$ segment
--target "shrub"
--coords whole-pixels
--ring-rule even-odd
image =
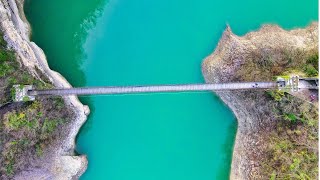
[[[2,63],[0,65],[0,77],[2,77],[7,76],[7,75],[12,73],[13,71],[14,73],[14,67],[10,66],[10,64],[6,62]]]
[[[313,77],[318,75],[318,71],[319,70],[315,69],[315,67],[310,64],[309,64],[304,67],[304,71],[308,77]]]
[[[40,144],[37,144],[36,147],[36,153],[38,157],[39,155],[39,157],[43,155],[43,150]]]
[[[274,100],[279,102],[280,101],[281,101],[285,94],[284,91],[278,90],[274,90],[276,91],[268,91],[267,94],[274,99]]]
[[[315,69],[318,69],[318,61],[319,63],[318,58],[318,54],[316,54],[309,56],[309,58],[307,59],[307,63],[312,65]]]
[[[43,125],[41,129],[41,139],[45,139],[48,138],[49,135],[55,131],[57,127],[60,122],[60,120],[50,119],[48,119],[46,118],[43,123]]]
[[[30,101],[30,98],[28,96],[24,96],[23,99],[24,102]]]
[[[32,103],[30,108],[28,109],[37,109],[41,108],[41,103],[38,101],[33,101],[33,103]]]
[[[14,54],[13,52],[8,50],[3,50],[3,48],[0,52],[0,63],[2,62],[9,61],[13,61],[14,59]]]
[[[11,98],[13,101],[15,99],[16,93],[16,89],[15,88],[11,88],[10,92]]]
[[[298,169],[301,162],[301,160],[297,158],[295,158],[294,157],[293,162],[290,166],[290,170],[293,171],[297,169],[297,167]]]
[[[276,172],[275,171],[271,174],[270,179],[271,180],[275,180],[276,178]]]
[[[284,115],[284,119],[292,123],[295,123],[297,120],[298,119],[296,115],[292,113],[289,113]]]
[[[65,106],[63,98],[59,97],[55,97],[52,99],[53,101],[54,106],[58,109],[61,109]]]
[[[9,77],[8,80],[8,85],[11,86],[18,83],[17,79],[14,77]]]
[[[5,165],[5,170],[8,176],[9,175],[10,176],[14,174],[14,167],[13,169],[14,162],[15,161],[11,160]]]
[[[3,33],[1,30],[0,35],[0,48],[6,48],[7,47],[7,43],[4,39],[3,37]]]
[[[17,142],[15,141],[11,141],[13,142],[9,142],[6,150],[2,153],[4,160],[5,158],[4,167],[5,173],[10,176],[12,176],[14,174],[15,166],[14,168],[15,163],[15,159],[18,148],[17,150]]]
[[[23,113],[16,113],[14,110],[13,112],[7,113],[4,118],[5,120],[5,125],[8,130],[16,130],[26,125],[27,123],[26,115]]]

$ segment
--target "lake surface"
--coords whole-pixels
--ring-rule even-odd
[[[287,29],[306,26],[313,20],[317,20],[318,0],[271,0],[267,1],[247,0],[243,1],[227,0],[142,0],[138,1],[126,0],[26,0],[25,12],[32,26],[32,38],[46,53],[50,67],[65,76],[73,86],[142,85],[188,83],[203,83],[200,66],[203,59],[213,51],[223,31],[228,23],[236,34],[242,35],[249,31],[258,29],[263,23],[276,23]],[[81,101],[90,106],[92,112],[77,138],[77,151],[81,154],[87,154],[89,161],[88,169],[81,179],[136,180],[201,180],[228,179],[237,124],[232,112],[212,92],[202,93],[154,94],[82,97]]]

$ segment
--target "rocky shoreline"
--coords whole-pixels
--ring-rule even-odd
[[[304,63],[302,62],[286,62],[286,50],[290,56],[295,51],[311,52],[318,49],[318,23],[314,22],[309,26],[304,29],[298,29],[287,31],[275,25],[265,25],[258,31],[249,33],[244,36],[240,37],[232,33],[231,28],[227,27],[222,36],[214,52],[205,59],[202,65],[202,71],[205,78],[206,82],[210,83],[244,81],[261,81],[272,80],[272,75],[276,75],[298,65],[293,63]],[[277,123],[282,121],[272,110],[276,103],[271,101],[268,97],[265,92],[243,91],[234,92],[231,91],[227,92],[215,92],[231,109],[234,113],[238,121],[238,128],[234,148],[231,169],[230,179],[260,179],[271,178],[263,175],[262,170],[264,168],[262,162],[265,156],[268,143],[268,137],[275,128]]]
[[[52,147],[49,154],[50,157],[42,158],[41,167],[37,168],[29,169],[23,172],[18,173],[15,177],[15,179],[39,179],[43,178],[66,179],[78,178],[87,169],[87,161],[86,156],[75,156],[75,139],[81,127],[87,119],[87,116],[90,112],[89,108],[81,103],[76,96],[64,97],[66,105],[75,112],[76,116],[69,125],[69,127],[65,127],[63,134],[65,138],[56,143],[56,146]],[[48,78],[55,87],[63,88],[67,88],[71,87],[67,80],[58,73],[49,68],[44,52],[33,42],[30,41],[29,36],[31,31],[28,23],[23,13],[23,8],[24,0],[0,0],[0,21],[1,19],[0,27],[4,34],[4,38],[8,44],[17,54],[20,61],[29,71],[33,76],[40,78],[38,70]]]

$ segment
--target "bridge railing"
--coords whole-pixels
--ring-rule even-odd
[[[123,94],[136,93],[140,93],[171,92],[194,91],[206,91],[227,90],[250,89],[270,89],[278,87],[277,83],[273,82],[243,82],[241,83],[231,83],[209,84],[195,84],[175,85],[171,85],[137,86],[120,86],[114,87],[110,86],[102,87],[88,87],[78,88],[60,89],[38,90],[29,90],[27,94],[33,96],[44,95],[79,95],[102,94]]]

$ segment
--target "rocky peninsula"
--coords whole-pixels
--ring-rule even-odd
[[[28,116],[36,112],[27,109],[15,115],[16,111],[1,113],[3,120],[8,119],[4,136],[12,138],[4,146],[8,148],[6,152],[2,152],[6,158],[3,159],[4,167],[3,172],[8,173],[1,178],[7,178],[11,176],[15,179],[67,179],[78,178],[85,170],[87,166],[87,160],[85,156],[79,156],[75,155],[75,138],[80,128],[85,121],[89,112],[89,108],[81,103],[76,96],[64,97],[62,102],[56,101],[60,104],[65,104],[62,112],[57,111],[48,105],[50,100],[46,99],[40,99],[38,104],[29,105],[36,110],[39,108],[46,114],[57,117],[64,113],[67,119],[62,125],[52,120],[44,119],[41,123],[34,126],[28,118]],[[51,70],[48,66],[45,55],[41,49],[34,43],[30,41],[29,36],[31,31],[23,12],[24,0],[0,0],[0,28],[3,34],[3,38],[6,42],[8,51],[13,51],[15,58],[23,72],[27,72],[24,77],[13,82],[27,82],[21,80],[28,79],[32,79],[32,82],[38,82],[47,86],[51,85],[61,88],[67,88],[72,86],[58,73]],[[19,159],[19,163],[13,159],[12,153],[17,157],[16,150],[12,150],[15,145],[21,145],[20,140],[13,141],[17,134],[20,133],[25,135],[27,130],[26,124],[31,127],[34,127],[35,131],[46,131],[47,135],[53,135],[55,139],[50,138],[49,145],[44,147],[40,144],[33,144],[26,139],[23,143],[28,149],[31,160]],[[14,117],[22,119],[25,124],[20,124],[13,126],[12,121]],[[35,150],[38,154],[42,154],[38,158],[34,158]],[[8,82],[4,78],[2,82]],[[15,73],[8,70],[8,73]],[[54,127],[58,128],[56,130],[52,129]],[[11,83],[3,83],[7,85]],[[38,126],[42,126],[39,130]],[[46,141],[46,137],[42,137]]]
[[[310,99],[300,99],[286,92],[274,91],[232,91],[228,92],[215,92],[232,110],[238,121],[238,129],[235,142],[232,162],[230,179],[316,179],[318,175],[318,103],[309,103]],[[306,76],[318,76],[318,23],[314,22],[306,28],[287,31],[276,25],[264,25],[260,30],[249,33],[241,37],[233,34],[229,25],[225,30],[215,51],[205,59],[202,65],[202,71],[207,83],[247,81],[272,81],[275,76],[295,74]]]

